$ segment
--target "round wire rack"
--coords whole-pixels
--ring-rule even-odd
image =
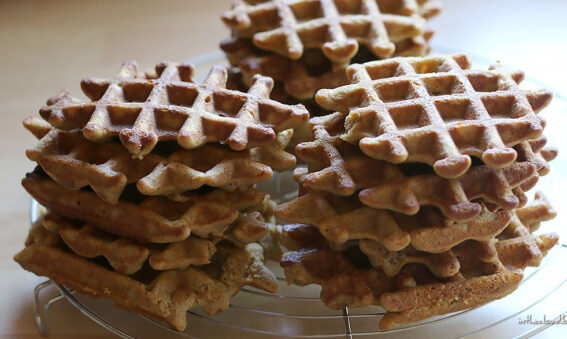
[[[567,324],[567,307],[562,301],[567,300],[567,266],[564,261],[567,256],[566,232],[559,226],[565,224],[565,217],[560,214],[557,218],[544,224],[542,232],[556,231],[561,234],[560,244],[553,248],[539,267],[526,269],[524,278],[518,289],[509,296],[480,307],[432,318],[416,323],[385,331],[378,330],[378,323],[385,311],[379,307],[370,307],[359,309],[345,308],[339,311],[327,308],[319,299],[320,288],[314,285],[303,287],[291,286],[286,283],[283,272],[277,263],[267,263],[278,277],[279,289],[278,294],[270,294],[257,289],[246,287],[232,299],[228,310],[213,316],[208,315],[199,308],[188,311],[188,328],[183,332],[177,332],[160,323],[115,307],[112,301],[87,296],[76,292],[65,286],[47,281],[38,285],[34,290],[36,323],[40,333],[46,336],[49,332],[49,315],[52,304],[65,299],[99,325],[122,338],[151,338],[155,337],[192,338],[227,336],[233,338],[243,337],[250,338],[262,337],[289,338],[348,338],[370,336],[374,337],[393,338],[484,337],[530,337],[543,331],[554,325]],[[546,134],[551,144],[567,151],[567,126],[556,122],[562,121],[561,114],[567,114],[567,99],[557,94],[552,103],[543,113],[548,122]],[[551,173],[540,181],[534,191],[543,190],[558,210],[562,211],[563,193],[557,187],[567,187],[567,177],[559,174],[567,172],[567,157],[561,153],[553,163]],[[296,187],[290,173],[281,173],[259,187],[279,201],[289,200],[295,193]],[[189,60],[196,65],[197,78],[204,78],[211,66],[217,64],[227,64],[221,52],[215,52]],[[32,199],[30,217],[32,224],[45,210]],[[487,63],[479,58],[473,58],[473,68],[487,67]],[[541,88],[546,87],[529,78],[523,86]],[[56,295],[48,297],[44,290],[58,291]]]

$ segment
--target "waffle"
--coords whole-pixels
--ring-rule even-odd
[[[197,266],[209,264],[211,258],[216,252],[215,244],[208,240],[195,237],[190,237],[182,241],[167,244],[162,248],[152,248],[145,245],[137,244],[126,238],[118,237],[94,227],[84,224],[79,221],[69,219],[50,211],[43,217],[43,226],[54,233],[58,233],[66,246],[76,254],[85,258],[94,258],[103,256],[115,271],[128,275],[138,272],[147,261],[154,270],[185,269],[191,266]]]
[[[433,30],[427,28],[423,34],[415,37],[405,39],[395,43],[396,48],[396,52],[391,57],[417,56],[424,56],[430,53],[431,47],[429,43],[434,34]],[[360,62],[356,59],[357,63]]]
[[[116,203],[127,184],[136,183],[139,191],[146,195],[167,195],[197,189],[203,186],[220,187],[226,190],[244,190],[259,182],[269,180],[272,175],[272,168],[277,171],[287,170],[295,166],[295,157],[283,150],[289,142],[293,131],[289,130],[278,133],[276,139],[269,144],[236,152],[220,145],[207,145],[191,150],[176,150],[172,152],[152,153],[141,159],[132,159],[128,151],[119,144],[113,143],[95,143],[84,138],[79,130],[67,131],[52,129],[43,134],[38,144],[26,152],[29,159],[37,162],[50,177],[65,188],[76,190],[89,185],[103,201]],[[23,123],[32,133],[40,135],[46,129],[45,123],[40,118],[29,117]]]
[[[193,83],[193,66],[189,64],[162,63],[157,65],[155,74],[142,74],[134,61],[127,61],[113,80],[90,78],[81,81],[83,92],[93,101],[87,102],[78,102],[65,91],[50,99],[47,105],[40,110],[40,115],[55,127],[66,130],[81,128],[86,139],[99,143],[117,135],[134,158],[141,158],[150,153],[158,141],[177,140],[178,144],[187,149],[197,148],[208,142],[220,142],[235,150],[262,145],[273,141],[277,131],[300,127],[308,118],[308,113],[302,105],[284,105],[268,98],[274,82],[270,78],[256,76],[247,94],[226,89],[227,70],[219,66],[213,67],[203,84]]]
[[[27,175],[21,182],[25,189],[42,205],[60,214],[69,218],[82,220],[88,224],[114,234],[144,242],[167,243],[186,239],[191,233],[206,238],[210,236],[222,236],[225,230],[238,219],[239,211],[259,206],[263,201],[265,195],[253,189],[240,192],[229,192],[222,190],[214,190],[206,194],[190,193],[185,193],[183,201],[174,201],[164,197],[145,197],[134,194],[126,196],[115,204],[110,204],[99,199],[95,193],[82,190],[74,191],[66,189],[58,185],[39,170]]]
[[[543,90],[522,90],[518,86],[524,75],[519,72],[511,73],[502,71],[499,66],[493,66],[487,71],[470,70],[470,60],[464,54],[418,58],[397,58],[350,66],[346,71],[351,84],[340,88],[320,90],[315,99],[324,108],[349,114],[346,123],[347,134],[342,138],[352,143],[358,143],[362,151],[370,157],[385,160],[392,163],[419,162],[432,165],[439,176],[453,178],[463,175],[471,165],[471,156],[480,157],[488,167],[501,168],[511,165],[518,155],[512,147],[524,141],[539,138],[546,122],[535,114],[548,104],[552,96],[551,92]]]
[[[556,216],[556,211],[552,208],[550,203],[542,192],[536,192],[534,201],[532,201],[529,205],[515,211],[515,215],[520,219],[523,225],[527,227],[530,232],[533,232],[539,229],[541,221],[549,220]]]
[[[313,76],[306,64],[298,60],[292,60],[280,55],[274,54],[264,55],[256,53],[250,42],[243,39],[233,38],[222,42],[221,47],[226,54],[233,65],[238,66],[242,73],[243,77],[243,81],[245,85],[249,84],[251,79],[257,74],[261,74],[273,78],[276,84],[282,83],[285,93],[300,100],[312,100],[317,90],[321,88],[334,88],[348,83],[343,69],[339,69],[335,71],[329,69]],[[286,100],[285,96],[281,96],[277,99],[282,99]]]
[[[252,38],[256,46],[262,49],[275,52],[295,61],[303,56],[305,49],[320,49],[335,66],[348,65],[359,49],[359,45],[366,46],[377,58],[388,58],[396,52],[395,42],[421,35],[425,29],[425,20],[420,14],[430,17],[438,12],[439,6],[437,2],[420,1],[421,8],[415,0],[383,1],[366,0],[355,1],[317,0],[313,1],[295,0],[276,0],[272,1],[235,1],[231,10],[222,15],[223,22],[242,38]]]
[[[186,328],[186,312],[195,306],[201,306],[209,315],[228,309],[230,298],[246,284],[274,293],[277,289],[277,284],[274,276],[262,263],[263,258],[262,249],[258,244],[250,244],[241,249],[227,243],[217,244],[218,250],[212,264],[180,270],[170,270],[158,272],[147,269],[134,276],[125,275],[70,252],[65,246],[57,234],[42,228],[40,219],[30,232],[25,249],[18,253],[14,258],[23,268],[39,275],[47,276],[57,283],[66,285],[82,293],[97,297],[104,297],[114,300],[119,307],[165,322],[175,329],[181,331]]]
[[[344,68],[338,67],[334,69],[323,60],[324,56],[313,52],[299,60],[293,60],[277,54],[266,54],[254,47],[250,41],[242,38],[232,38],[221,42],[221,48],[226,54],[232,65],[238,67],[242,73],[244,87],[248,85],[256,74],[261,74],[273,78],[276,84],[273,92],[279,92],[277,96],[271,96],[279,101],[286,102],[294,101],[287,98],[288,95],[306,104],[312,101],[317,90],[325,88],[334,88],[348,84]],[[432,32],[428,31],[422,36],[405,39],[397,43],[395,56],[419,56],[427,54],[429,50],[428,42],[432,36]],[[360,51],[355,58],[366,61],[375,59],[366,51]],[[276,90],[279,84],[283,89]],[[308,106],[319,107],[317,104]],[[310,107],[309,112],[314,115]]]
[[[82,257],[89,258],[94,258],[103,255],[115,271],[128,275],[132,274],[140,270],[148,258],[150,253],[149,248],[137,244],[125,238],[118,238],[89,225],[71,226],[67,225],[59,228],[59,233],[64,243],[74,252]]]
[[[376,208],[385,208],[407,214],[416,214],[421,205],[430,205],[438,207],[448,218],[457,221],[465,221],[470,220],[479,214],[481,209],[480,204],[469,202],[475,199],[482,198],[485,202],[490,203],[498,208],[511,209],[523,206],[527,200],[520,185],[537,177],[537,167],[534,163],[525,162],[523,163],[516,163],[504,169],[494,169],[486,166],[474,167],[464,175],[456,179],[446,179],[433,175],[421,175],[403,179],[397,182],[381,184],[362,190],[359,194],[359,199],[366,205]],[[387,199],[393,200],[392,196],[398,201],[387,201]]]
[[[138,181],[137,187],[140,192],[147,195],[167,195],[197,189],[203,186],[218,187],[228,191],[245,190],[257,183],[269,180],[272,176],[272,169],[276,171],[284,171],[293,168],[296,162],[295,157],[283,150],[290,141],[293,133],[292,129],[278,133],[273,143],[237,152],[218,145],[206,145],[194,150],[184,150],[173,153],[150,173]]]
[[[538,167],[538,172],[539,176],[547,175],[550,169],[548,162],[549,162],[556,158],[558,152],[558,148],[546,146],[547,140],[545,136],[540,137],[540,138],[521,143],[514,147],[518,155],[516,162],[528,162],[535,163]]]
[[[491,241],[466,241],[450,249],[458,260],[458,272],[452,276],[441,278],[433,274],[425,265],[412,263],[405,266],[397,275],[390,277],[380,269],[372,268],[360,252],[337,252],[328,248],[323,238],[315,227],[304,225],[288,225],[283,228],[283,236],[293,243],[292,251],[285,254],[281,262],[289,282],[301,285],[316,283],[322,286],[321,298],[328,307],[339,309],[346,306],[361,307],[378,304],[387,310],[380,322],[380,329],[388,329],[407,323],[419,321],[433,316],[472,308],[507,295],[517,288],[523,276],[522,270],[527,266],[537,266],[548,251],[558,240],[557,234],[553,233],[536,236],[531,233],[529,224],[534,224],[554,217],[555,213],[539,193],[534,204],[517,210],[507,228]]]
[[[425,0],[416,0],[418,7],[418,14],[426,19],[429,19],[437,15],[441,12],[442,8],[443,7],[441,3],[437,1]]]
[[[441,200],[433,202],[427,198],[427,191],[440,193],[435,188],[449,192],[451,196],[459,196],[448,188],[456,183],[462,190],[469,201],[475,199],[482,198],[492,211],[500,208],[509,209],[524,206],[527,201],[524,192],[534,187],[540,176],[545,175],[549,172],[548,162],[554,159],[557,154],[557,149],[553,147],[544,147],[546,142],[545,136],[535,140],[523,142],[513,147],[519,157],[514,164],[502,169],[496,169],[485,166],[474,166],[467,173],[456,179],[444,179],[431,175],[422,175],[401,179],[399,183],[404,188],[398,189],[393,185],[385,185],[379,184],[374,187],[362,190],[358,196],[364,204],[377,208],[383,208],[381,195],[386,196],[392,193],[391,189],[395,192],[399,192],[398,199],[403,200],[403,190],[410,188],[409,199],[392,209],[398,208],[405,213],[411,214],[416,206],[410,207],[412,201],[429,200],[431,204],[438,207],[448,216],[455,216],[450,212],[450,208],[458,208],[459,204],[455,201],[454,205],[450,204],[451,198],[442,201],[444,195],[440,192]],[[391,208],[387,202],[385,208]],[[466,201],[462,201],[466,206]]]
[[[138,244],[128,239],[111,234],[77,220],[69,219],[50,210],[43,218],[43,225],[46,229],[59,234],[66,246],[79,256],[87,258],[94,258],[103,256],[114,270],[129,275],[139,271],[147,260],[152,269],[160,271],[174,269],[185,269],[191,266],[199,266],[209,264],[216,251],[216,244],[224,238],[242,248],[250,243],[258,241],[268,232],[269,226],[263,222],[262,215],[258,212],[242,213],[237,220],[222,237],[218,236],[211,240],[191,236],[184,240],[161,245],[155,244]]]
[[[436,277],[443,278],[447,278],[459,273],[460,265],[456,255],[450,250],[439,253],[430,253],[417,251],[413,247],[409,246],[400,251],[389,251],[379,243],[368,239],[364,239],[359,242],[360,251],[367,256],[372,266],[382,271],[386,276],[391,277],[398,275],[403,268],[410,264],[421,264],[427,267],[432,274]]]
[[[480,214],[470,221],[461,223],[446,219],[438,209],[429,207],[421,210],[417,214],[409,216],[384,210],[370,208],[362,205],[356,197],[341,197],[333,196],[327,193],[311,191],[289,202],[278,205],[275,211],[277,217],[285,221],[316,226],[333,248],[341,248],[350,241],[361,239],[370,240],[379,244],[387,251],[400,251],[409,246],[422,252],[439,253],[447,251],[458,244],[469,239],[480,241],[487,241],[501,232],[507,226],[511,219],[511,213],[505,210],[491,212],[484,206]]]
[[[481,204],[471,201],[479,198],[500,208],[512,209],[525,204],[526,200],[522,187],[528,189],[537,181],[538,171],[542,174],[546,173],[547,160],[552,160],[557,150],[553,148],[543,148],[545,143],[538,140],[531,143],[536,147],[535,153],[528,141],[517,146],[524,161],[517,162],[506,168],[497,169],[486,166],[474,166],[465,174],[455,179],[442,178],[419,167],[410,166],[405,169],[412,174],[407,176],[400,166],[383,161],[370,158],[364,154],[355,146],[342,140],[345,115],[336,113],[328,116],[312,118],[309,124],[312,131],[312,141],[299,144],[296,148],[296,156],[307,164],[307,169],[301,167],[294,172],[300,184],[314,190],[320,190],[343,196],[349,196],[361,189],[358,196],[363,203],[371,207],[391,210],[410,215],[417,213],[422,205],[432,205],[437,207],[450,219],[457,221],[469,221],[481,212]]]

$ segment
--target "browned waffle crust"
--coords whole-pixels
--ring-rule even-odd
[[[110,80],[89,78],[82,81],[81,87],[91,101],[77,101],[66,90],[50,100],[40,111],[41,118],[31,116],[23,124],[40,141],[25,154],[39,165],[21,181],[24,188],[49,211],[32,227],[25,248],[14,257],[23,268],[84,293],[110,298],[123,308],[167,323],[176,330],[185,330],[186,314],[191,307],[200,306],[211,315],[228,308],[230,298],[246,284],[275,293],[277,286],[273,273],[264,266],[263,248],[257,243],[270,232],[274,203],[269,196],[257,190],[254,185],[269,180],[274,172],[291,169],[296,163],[295,156],[285,151],[296,129],[305,128],[309,115],[304,106],[283,104],[269,98],[273,85],[272,79],[259,75],[255,76],[247,92],[241,92],[224,67],[214,66],[202,85],[193,81],[193,65],[168,62],[158,64],[153,72],[139,72],[136,62],[125,62],[116,77]]]
[[[278,88],[278,100],[289,101],[300,100],[317,113],[318,105],[310,105],[316,91],[322,88],[334,88],[348,83],[343,69],[351,63],[357,63],[395,56],[423,56],[429,52],[429,42],[434,32],[424,27],[423,22],[441,12],[440,2],[406,0],[352,1],[302,0],[286,1],[236,1],[232,9],[223,14],[223,20],[232,32],[232,38],[221,42],[221,47],[232,65],[238,67],[243,76],[245,87],[256,73],[273,77]]]
[[[518,209],[505,229],[492,241],[468,240],[455,246],[446,253],[419,255],[419,251],[413,250],[414,260],[410,251],[391,252],[387,250],[375,251],[370,247],[361,245],[361,249],[369,254],[369,261],[361,260],[362,254],[354,255],[350,252],[332,251],[316,228],[306,225],[286,225],[283,230],[284,241],[292,251],[285,254],[281,262],[289,282],[301,285],[316,283],[322,286],[321,298],[330,308],[341,308],[345,306],[360,307],[374,304],[384,307],[387,312],[380,322],[380,329],[387,329],[433,316],[475,307],[507,295],[516,289],[522,278],[522,270],[527,266],[537,266],[550,248],[557,243],[558,237],[556,233],[533,235],[530,231],[529,223],[552,219],[555,213],[539,193],[533,205]],[[397,272],[389,270],[399,263]],[[444,271],[445,267],[454,267],[454,271]],[[363,241],[376,245],[372,240]],[[441,268],[440,272],[430,268]]]
[[[192,265],[183,269],[169,269],[162,271],[156,271],[146,266],[133,275],[127,275],[106,266],[85,258],[83,244],[78,252],[74,246],[66,247],[69,240],[68,235],[64,236],[70,226],[63,226],[60,231],[61,235],[44,229],[41,218],[31,230],[25,249],[18,253],[14,258],[22,267],[39,275],[49,276],[55,282],[69,286],[78,291],[96,297],[105,297],[115,301],[117,306],[167,323],[176,330],[185,330],[187,310],[197,305],[202,306],[207,313],[213,314],[228,308],[229,299],[245,285],[251,285],[273,293],[277,288],[274,275],[262,263],[262,250],[259,245],[253,243],[242,248],[226,243],[216,244],[216,251],[210,263],[197,266]],[[101,240],[99,233],[98,242],[102,242],[123,254],[127,244]],[[127,258],[117,258],[123,265]],[[93,238],[87,235],[86,242],[92,242]],[[184,259],[182,255],[177,259]]]
[[[439,8],[438,3],[423,1],[417,2],[413,0],[387,1],[378,0],[344,1],[323,0],[311,1],[297,0],[293,1],[283,0],[271,1],[235,1],[231,10],[223,14],[222,18],[225,24],[242,37],[252,38],[256,46],[285,56],[291,59],[299,59],[307,48],[321,49],[327,58],[337,65],[349,64],[350,60],[357,52],[359,45],[364,45],[379,58],[390,57],[395,51],[395,43],[422,34],[425,29],[425,17],[429,17],[437,13]]]
[[[117,135],[134,157],[141,158],[152,151],[158,141],[175,140],[186,149],[198,148],[208,142],[218,142],[225,143],[235,150],[239,150],[272,142],[275,138],[276,132],[301,126],[308,118],[308,113],[302,105],[295,106],[285,105],[269,99],[269,94],[273,86],[273,80],[258,75],[247,94],[226,89],[227,70],[219,66],[213,67],[204,83],[199,85],[193,81],[193,66],[189,64],[161,63],[157,65],[155,73],[141,73],[134,61],[126,61],[113,80],[86,78],[81,83],[82,91],[93,101],[87,102],[77,102],[66,90],[50,100],[46,106],[40,110],[40,114],[55,127],[66,130],[81,128],[86,139],[99,143]]]
[[[482,72],[470,70],[470,60],[464,55],[396,58],[348,66],[347,74],[350,84],[338,88],[319,90],[316,99],[326,109],[340,111],[311,119],[303,141],[296,146],[296,155],[305,165],[294,170],[294,179],[300,183],[298,197],[279,204],[274,211],[277,217],[293,224],[280,227],[278,238],[288,249],[280,261],[289,283],[300,285],[317,284],[322,286],[321,299],[330,308],[381,306],[387,311],[380,321],[380,329],[387,329],[439,315],[476,307],[512,293],[520,283],[526,266],[537,266],[559,239],[556,233],[533,234],[542,221],[553,219],[556,213],[542,193],[536,193],[535,199],[528,204],[526,194],[550,169],[549,162],[557,156],[557,149],[546,145],[546,138],[542,134],[545,123],[537,114],[550,100],[552,94],[543,90],[522,90],[518,85],[523,78],[522,72],[505,72],[498,65]]]
[[[470,70],[471,62],[466,55],[442,55],[420,58],[397,58],[349,66],[347,75],[351,84],[333,89],[325,89],[317,92],[316,101],[326,109],[339,111],[347,114],[345,140],[359,144],[362,151],[369,156],[393,163],[420,162],[432,165],[439,177],[454,178],[463,175],[471,165],[471,156],[479,157],[489,167],[502,168],[511,164],[517,159],[517,153],[512,147],[524,141],[536,139],[541,136],[545,123],[537,113],[548,104],[552,96],[551,92],[543,90],[522,90],[518,85],[523,78],[523,72],[509,73],[494,65],[487,71]]]

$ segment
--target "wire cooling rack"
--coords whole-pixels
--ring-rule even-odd
[[[245,288],[232,299],[228,310],[213,316],[208,315],[199,308],[188,311],[188,329],[183,332],[177,332],[160,323],[116,308],[110,300],[92,298],[78,293],[64,286],[47,281],[38,285],[34,290],[36,323],[40,333],[46,336],[49,332],[49,319],[52,305],[65,299],[95,322],[111,332],[123,338],[149,338],[165,336],[175,338],[210,337],[226,336],[232,338],[244,337],[317,338],[351,338],[365,337],[398,338],[479,337],[530,337],[547,329],[551,326],[564,326],[567,333],[567,308],[563,301],[567,300],[567,246],[565,242],[567,234],[560,226],[565,224],[565,217],[560,213],[557,219],[544,223],[543,232],[556,231],[561,234],[560,244],[553,248],[539,267],[526,269],[524,278],[518,289],[509,296],[480,307],[433,318],[417,323],[386,331],[379,331],[378,322],[384,313],[383,309],[376,307],[336,310],[328,309],[319,299],[320,288],[316,286],[297,287],[287,285],[282,271],[276,263],[268,263],[278,278],[280,289],[276,295],[252,288]],[[555,100],[544,112],[548,125],[546,133],[551,144],[567,151],[567,126],[561,124],[567,111],[567,101],[557,94]],[[534,190],[543,189],[559,212],[564,208],[563,193],[557,187],[567,187],[567,177],[559,175],[567,172],[567,158],[562,152],[552,164],[552,172],[544,177]],[[290,173],[282,173],[260,187],[280,200],[285,200],[293,196],[295,188]],[[197,67],[197,77],[204,77],[213,64],[225,64],[222,53],[214,52],[191,60]],[[32,223],[42,214],[42,207],[32,200],[30,216]],[[473,68],[487,67],[486,62],[473,58]],[[524,86],[546,87],[529,78]],[[46,290],[51,290],[50,297],[44,297]]]

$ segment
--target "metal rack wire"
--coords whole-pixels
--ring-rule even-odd
[[[54,303],[66,300],[88,317],[111,332],[123,338],[135,338],[147,333],[166,335],[173,337],[206,337],[211,324],[224,333],[252,337],[351,338],[369,336],[380,336],[386,338],[438,337],[440,333],[452,337],[479,337],[489,335],[504,335],[525,338],[538,334],[552,326],[552,322],[567,318],[567,311],[561,303],[554,302],[555,298],[565,295],[567,301],[567,269],[561,259],[567,257],[567,243],[555,247],[539,267],[526,269],[525,277],[517,291],[502,299],[480,307],[437,317],[414,324],[386,331],[379,331],[378,326],[379,319],[384,313],[380,307],[334,310],[326,308],[319,298],[320,288],[313,286],[302,287],[288,286],[278,265],[274,263],[271,267],[278,277],[280,288],[279,294],[269,294],[253,288],[246,288],[233,298],[228,310],[211,317],[198,308],[188,311],[188,329],[181,333],[173,331],[164,325],[141,316],[129,315],[124,311],[116,309],[110,301],[91,298],[75,292],[64,286],[47,281],[38,285],[34,291],[36,324],[40,333],[46,336],[49,332],[50,312]],[[293,195],[290,176],[282,175],[262,188],[285,201]],[[197,66],[197,71],[206,72],[211,64],[224,64],[222,53],[216,52],[192,60]],[[547,324],[519,326],[515,319],[527,314],[544,314],[553,320]],[[567,110],[567,100],[556,97],[555,114],[565,114]],[[42,214],[41,207],[32,200],[30,217],[32,222]],[[562,168],[567,169],[567,158],[563,157],[555,161],[553,171],[560,172]],[[554,185],[565,184],[566,178],[555,176],[545,189],[552,190]],[[564,136],[565,126],[552,126],[553,134]],[[50,298],[42,298],[43,291],[55,289],[58,293]],[[120,319],[127,316],[134,317],[133,326]],[[559,219],[554,225],[560,225]]]

